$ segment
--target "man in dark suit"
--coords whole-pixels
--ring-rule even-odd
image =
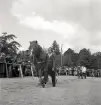
[[[45,72],[45,76],[44,80],[47,81],[48,79],[48,73],[50,75],[52,79],[52,84],[54,88],[56,84],[56,70],[55,72],[56,68],[56,64],[55,66],[56,60],[55,59],[56,55],[54,51],[52,53],[49,49],[48,55],[47,66],[45,69],[46,71]]]

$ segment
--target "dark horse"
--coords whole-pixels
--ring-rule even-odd
[[[49,57],[48,55],[42,48],[38,43],[37,41],[32,41],[31,40],[29,49],[30,53],[33,53],[31,54],[33,57],[33,61],[35,62],[33,62],[35,66],[37,73],[37,75],[40,79],[41,84],[44,88],[45,86],[46,82],[47,84],[48,79],[48,75],[50,75],[52,79],[52,84],[54,88],[56,85],[56,78],[55,63],[55,54],[53,54]],[[42,78],[43,75],[44,78]]]

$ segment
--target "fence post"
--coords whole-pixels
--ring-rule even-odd
[[[32,77],[34,77],[33,68],[31,64],[31,67]]]
[[[6,69],[6,75],[8,79],[8,72],[7,63],[5,61]]]
[[[21,63],[19,66],[20,66],[19,70],[20,68],[21,77],[23,78],[22,68],[21,67]]]

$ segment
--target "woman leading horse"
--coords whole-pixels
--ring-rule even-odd
[[[50,75],[52,79],[52,86],[55,87],[56,85],[56,77],[55,73],[56,75],[55,67],[56,69],[55,64],[55,53],[53,52],[54,53],[49,53],[49,55],[46,53],[38,43],[37,41],[31,41],[30,43],[29,50],[31,54],[33,57],[33,62],[34,64],[38,75],[36,75],[40,78],[41,82],[41,84],[44,88],[46,83],[47,83],[48,79],[48,75]],[[44,77],[42,80],[42,75]]]

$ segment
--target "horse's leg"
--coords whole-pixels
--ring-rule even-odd
[[[39,83],[37,84],[41,85],[41,78],[40,69],[36,71],[38,79],[39,79]]]
[[[44,78],[42,80],[42,86],[45,87],[46,82],[47,84],[48,76],[48,71],[44,71]]]
[[[41,84],[42,86],[43,84],[42,74],[42,70],[40,69],[39,69],[39,80]]]

